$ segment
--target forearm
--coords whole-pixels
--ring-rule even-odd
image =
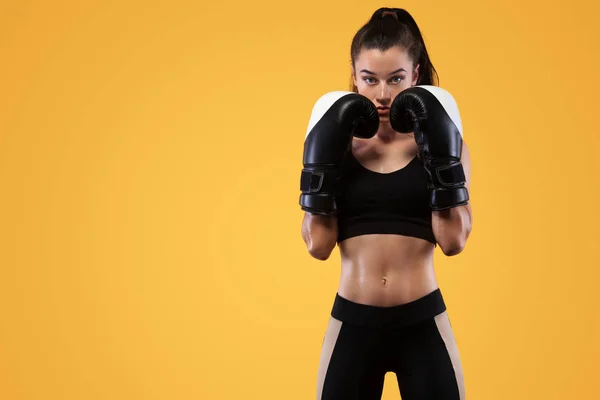
[[[305,213],[302,225],[302,237],[310,254],[315,258],[323,261],[328,259],[337,244],[337,219],[332,216],[317,215],[309,213]]]
[[[432,211],[432,224],[434,235],[443,253],[448,256],[453,256],[461,253],[465,246],[472,228],[472,215],[471,204],[456,207],[440,211]]]

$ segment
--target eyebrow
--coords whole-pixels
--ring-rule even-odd
[[[403,68],[400,68],[390,73],[389,75],[391,75],[395,74],[399,72],[405,72],[407,71]],[[362,72],[373,75],[377,75],[369,70],[363,69],[359,72]]]

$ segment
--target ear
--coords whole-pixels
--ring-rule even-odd
[[[418,64],[414,70],[413,75],[413,79],[412,84],[413,86],[416,85],[417,82],[419,77],[419,70],[420,64],[419,66]]]
[[[356,86],[357,88],[357,81],[355,69],[354,67],[351,67],[351,71],[352,81],[355,87]]]

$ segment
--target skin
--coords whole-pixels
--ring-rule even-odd
[[[433,262],[435,246],[423,239],[396,235],[373,234],[350,238],[339,243],[342,268],[338,293],[344,298],[358,303],[379,306],[393,306],[416,300],[438,288]],[[417,83],[419,68],[402,48],[394,47],[384,52],[375,49],[362,51],[353,66],[353,78],[359,93],[367,97],[378,107],[389,107],[397,94]],[[384,109],[380,113],[380,128],[372,139],[353,139],[352,152],[362,165],[375,172],[385,174],[405,167],[417,154],[418,149],[412,134],[400,134],[393,130],[389,122],[389,114]],[[472,211],[471,204],[432,213],[433,232],[440,248],[446,256],[453,256],[461,253],[465,246],[471,230]],[[305,213],[302,225],[302,236],[309,252],[315,259],[328,260],[337,243],[337,217],[316,215]],[[466,177],[466,187],[470,188],[470,157],[467,145],[463,142],[461,159]]]

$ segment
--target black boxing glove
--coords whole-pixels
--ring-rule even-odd
[[[394,100],[390,108],[390,122],[393,129],[398,132],[405,133],[414,132],[415,140],[419,149],[420,158],[425,170],[430,191],[430,205],[433,210],[442,210],[468,204],[469,194],[465,186],[466,180],[461,160],[462,144],[462,123],[457,105],[451,94],[445,90],[435,86],[424,85],[411,87],[399,93]]]
[[[371,138],[376,134],[379,126],[379,117],[375,105],[367,98],[354,92],[340,91],[333,91],[325,94],[315,103],[308,126],[304,144],[303,167],[300,183],[301,194],[299,201],[302,210],[313,214],[330,215],[336,215],[338,211],[335,199],[336,188],[341,174],[341,167],[345,152],[351,144],[352,137]]]

